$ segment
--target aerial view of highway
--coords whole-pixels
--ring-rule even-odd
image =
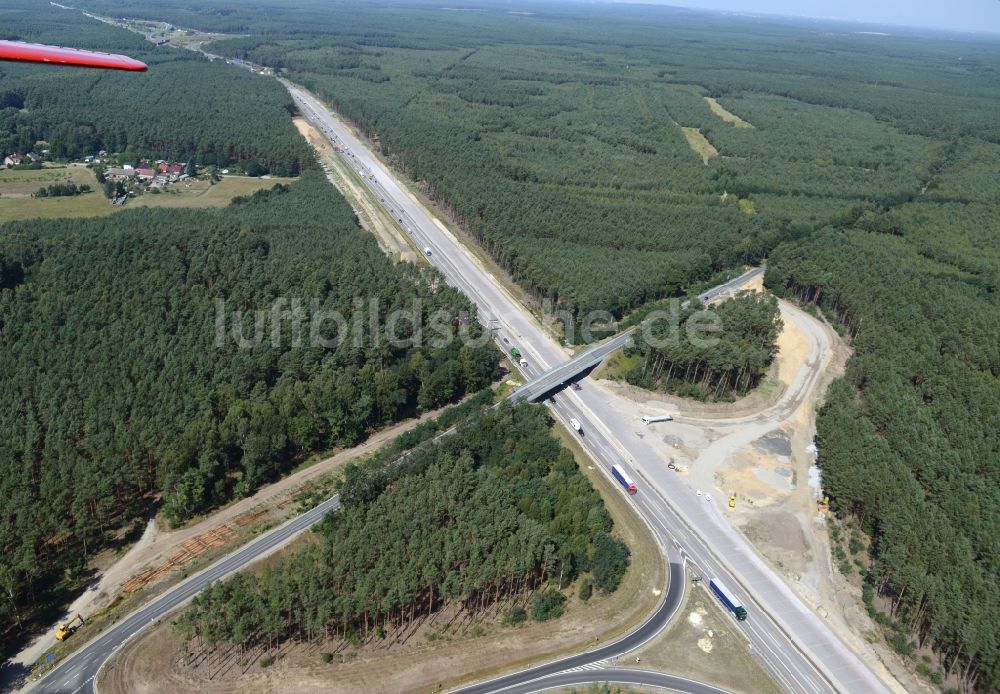
[[[807,683],[811,691],[878,691],[883,687],[870,670],[826,629],[819,618],[807,609],[726,523],[710,504],[671,483],[671,473],[633,432],[634,422],[621,422],[605,405],[598,389],[586,388],[578,391],[566,390],[550,406],[566,426],[575,416],[587,432],[581,443],[609,474],[613,465],[620,465],[640,475],[651,484],[633,499],[643,516],[704,574],[722,577],[735,586],[747,586],[737,594],[748,604],[758,606],[759,618],[744,626],[756,652],[792,690]],[[345,149],[343,155],[350,158],[419,246],[432,249],[430,259],[452,283],[477,303],[483,324],[499,323],[498,340],[517,345],[526,357],[525,376],[542,376],[569,360],[567,353],[539,326],[530,313],[484,271],[455,237],[433,218],[351,131],[339,123],[320,102],[290,83],[288,88],[301,103],[305,114]],[[803,397],[817,374],[804,372],[798,391],[789,391],[788,400]],[[790,403],[784,403],[784,412],[791,413]],[[566,372],[564,383],[575,375]],[[582,362],[580,372],[590,365]]]
[[[0,380],[8,406],[0,417],[0,693],[379,691],[520,694],[553,691],[844,694],[995,691],[999,687],[995,630],[1000,344],[996,305],[1000,84],[1000,10],[963,0],[944,8],[821,3],[806,9],[775,0],[661,3],[489,0],[463,5],[264,0],[9,2],[0,61]]]
[[[669,471],[636,434],[636,422],[623,421],[597,387],[563,388],[631,339],[629,331],[572,356],[546,333],[528,309],[521,305],[365,145],[316,98],[295,84],[285,83],[308,119],[333,141],[386,209],[444,276],[477,304],[480,322],[491,328],[500,347],[516,345],[525,358],[519,367],[527,381],[512,396],[538,401],[558,390],[558,396],[545,401],[567,429],[575,421],[586,434],[578,440],[610,477],[615,465],[638,478],[642,490],[630,499],[660,540],[671,567],[669,587],[657,611],[628,637],[594,650],[469,687],[461,692],[532,691],[529,683],[585,665],[594,665],[636,649],[668,625],[685,591],[684,568],[724,581],[755,616],[739,624],[757,656],[786,691],[880,691],[886,688],[864,663],[841,643],[734,531],[712,503],[675,484]],[[88,691],[101,666],[130,638],[190,600],[202,587],[250,564],[270,552],[338,506],[335,497],[174,588],[67,659],[38,684],[38,691]],[[800,380],[770,412],[761,413],[758,428],[740,427],[749,441],[791,414],[816,381],[818,374],[804,369]],[[705,302],[735,290],[764,271],[756,267],[739,276],[699,296]],[[577,673],[570,679],[552,679],[551,687],[587,680]],[[714,691],[713,687],[692,682],[683,691]],[[824,348],[817,337],[813,350]],[[590,677],[603,680],[603,672]]]

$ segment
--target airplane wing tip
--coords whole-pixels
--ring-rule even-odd
[[[16,41],[0,41],[0,60],[53,64],[141,72],[147,71],[148,67],[145,63],[123,55],[105,53],[80,49],[60,47]]]

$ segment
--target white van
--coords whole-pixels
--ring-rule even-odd
[[[571,418],[570,423],[574,430],[578,432],[582,432],[582,427],[579,421],[575,418]]]

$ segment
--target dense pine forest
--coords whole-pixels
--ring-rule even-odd
[[[1000,647],[995,619],[1000,607],[1000,308],[997,291],[1000,272],[998,197],[984,173],[1000,174],[1000,146],[964,142],[935,179],[935,186],[918,201],[876,214],[840,229],[826,229],[804,240],[779,247],[771,257],[766,285],[789,298],[817,304],[854,337],[855,356],[849,361],[846,379],[833,384],[817,423],[824,485],[839,513],[858,519],[872,538],[872,565],[866,580],[876,593],[889,598],[891,618],[903,627],[904,638],[894,645],[905,654],[927,644],[944,653],[943,671],[959,675],[968,687],[992,691],[1000,681]]]
[[[629,382],[645,388],[662,388],[681,395],[705,399],[722,399],[744,394],[758,385],[777,352],[777,341],[782,325],[777,299],[767,294],[745,292],[712,306],[712,313],[718,322],[704,324],[717,329],[705,332],[695,330],[703,307],[696,303],[679,314],[676,326],[670,321],[654,321],[647,328],[649,339],[637,340],[625,350],[626,357],[637,356],[639,361],[623,375]]]
[[[1000,278],[1000,43],[974,36],[861,33],[858,26],[754,20],[652,7],[477,2],[473,13],[432,4],[306,0],[284,4],[251,0],[161,0],[152,6],[109,0],[78,0],[99,14],[168,20],[181,26],[233,34],[210,50],[267,64],[322,96],[353,120],[458,219],[523,287],[577,314],[597,307],[621,315],[651,299],[672,295],[719,270],[768,258],[767,286],[789,299],[817,306],[854,341],[846,378],[833,385],[818,421],[823,478],[838,514],[859,520],[873,540],[866,589],[890,600],[891,619],[902,626],[901,652],[929,645],[938,651],[944,671],[985,692],[1000,688],[1000,654],[994,625],[1000,591],[1000,499],[1000,312],[997,295]],[[18,284],[35,275],[5,258],[3,282]],[[14,94],[2,118],[29,118]],[[20,434],[13,445],[26,446],[39,439]]]
[[[216,62],[210,62],[189,51],[153,46],[138,35],[34,0],[13,0],[0,9],[4,38],[48,43],[129,54],[151,65],[148,73],[134,74],[5,63],[0,68],[0,159],[7,154],[33,152],[38,142],[56,158],[81,158],[105,150],[131,158],[146,157],[224,166],[237,164],[278,175],[294,175],[313,161],[310,150],[287,117],[294,109],[287,91],[271,79]]]
[[[204,644],[231,643],[246,648],[276,645],[289,638],[313,641],[336,638],[357,642],[395,637],[417,618],[430,614],[447,602],[459,602],[464,610],[475,616],[505,599],[528,605],[537,620],[556,615],[563,599],[556,592],[579,578],[606,594],[615,591],[628,565],[628,547],[610,535],[613,523],[600,498],[567,450],[549,432],[551,422],[541,406],[522,405],[488,412],[436,444],[419,448],[399,467],[385,468],[378,463],[349,469],[340,490],[344,508],[326,518],[318,529],[319,541],[306,543],[260,572],[239,574],[204,591],[176,623],[183,634]]]
[[[215,0],[199,10],[179,0],[143,7],[107,0],[86,0],[85,5],[105,13],[164,19],[182,26],[243,35],[211,44],[210,50],[271,65],[322,96],[353,120],[458,218],[523,287],[577,314],[600,308],[619,315],[652,298],[670,295],[720,269],[761,259],[780,242],[842,219],[864,204],[894,205],[919,195],[954,138],[972,136],[1000,142],[996,117],[1000,45],[855,34],[850,28],[755,22],[663,8],[544,4],[476,3],[477,11],[454,11],[429,3],[298,2],[274,12],[271,4]],[[699,133],[717,153],[706,161],[688,146],[685,129]]]
[[[474,311],[463,296],[437,282],[431,272],[392,263],[357,224],[351,209],[318,174],[311,174],[289,187],[279,186],[215,211],[135,209],[106,219],[12,223],[0,228],[0,387],[5,406],[0,413],[0,576],[5,598],[0,604],[4,635],[51,615],[44,612],[80,579],[85,562],[133,521],[150,512],[159,494],[166,517],[181,521],[277,478],[307,453],[359,442],[373,428],[453,401],[490,383],[497,359],[491,347],[467,347],[459,339],[437,346],[428,339],[421,347],[388,342],[384,318],[375,336],[368,334],[369,314],[417,307],[425,319],[438,309],[454,319]],[[238,346],[230,317],[220,348],[216,299],[244,312],[240,333],[252,339],[256,309],[269,312],[278,296],[344,315],[346,332],[334,347],[312,346],[308,321],[300,345],[294,344],[291,320],[266,324],[266,338],[253,348]],[[275,326],[282,331],[278,342],[270,340]],[[330,323],[322,336],[334,337]]]
[[[213,50],[272,65],[325,97],[353,120],[454,213],[522,286],[574,312],[600,308],[620,314],[652,298],[669,295],[718,269],[771,256],[767,284],[791,299],[817,303],[857,341],[846,381],[836,384],[819,421],[822,466],[836,509],[861,519],[874,539],[870,587],[893,598],[894,611],[920,644],[931,644],[943,657],[943,669],[986,691],[1000,683],[1000,659],[991,618],[997,611],[998,476],[997,259],[1000,120],[1000,45],[988,39],[858,34],[855,27],[751,21],[658,8],[574,8],[534,3],[526,16],[480,2],[481,12],[456,12],[426,5],[297,4],[293,11],[266,14],[252,3],[215,2],[205,12],[168,0],[131,13],[170,19],[181,25],[248,35],[216,43]],[[684,139],[694,130],[712,147],[705,160]],[[105,0],[90,0],[94,6],[121,7]]]

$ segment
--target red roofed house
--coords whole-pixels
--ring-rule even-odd
[[[158,172],[163,173],[174,175],[181,175],[184,171],[184,167],[179,164],[172,164],[160,163],[158,166]]]
[[[155,176],[155,172],[151,164],[144,162],[140,162],[135,167],[136,177],[144,179],[151,179]]]

